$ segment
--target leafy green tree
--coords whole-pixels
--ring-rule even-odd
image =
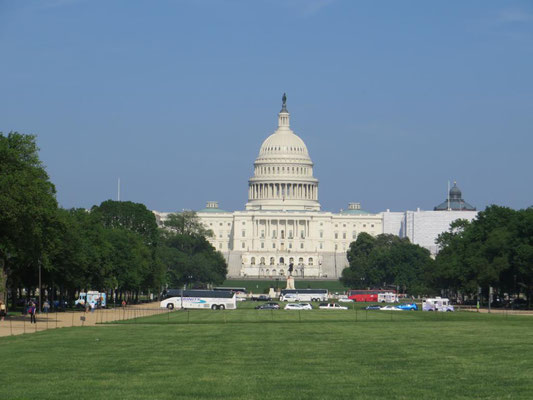
[[[3,285],[0,289],[2,293],[6,293],[6,285],[15,288],[24,284],[33,282],[37,275],[38,263],[42,263],[44,269],[49,266],[48,250],[52,247],[53,232],[56,221],[57,204],[55,196],[55,187],[51,182],[39,158],[35,136],[12,132],[7,135],[0,133],[0,266]]]
[[[205,228],[199,219],[194,211],[184,211],[180,213],[173,213],[168,215],[167,219],[164,223],[164,226],[170,230],[178,234],[185,235],[194,236],[213,237],[213,232],[210,230]]]
[[[373,237],[365,233],[361,233],[355,242],[351,243],[347,256],[351,267],[343,270],[341,280],[345,286],[350,286],[354,288],[383,287],[396,287],[403,291],[407,291],[411,294],[427,293],[430,289],[428,285],[428,276],[433,264],[429,251],[411,243],[405,238],[400,238],[394,235],[384,234]]]
[[[469,223],[465,221],[457,221],[452,224],[450,230],[440,235],[436,242],[441,249],[436,259],[436,267],[435,282],[442,287],[472,295],[476,295],[480,286],[487,293],[489,285],[495,289],[496,294],[516,294],[523,292],[531,300],[533,276],[533,208],[516,211],[506,207],[501,207],[493,205],[478,214],[477,218]]]
[[[220,284],[225,280],[227,273],[227,264],[223,256],[209,242],[206,238],[212,236],[212,232],[204,227],[194,212],[185,212],[177,214],[170,214],[168,219],[164,224],[166,229],[162,232],[162,245],[159,250],[160,259],[167,269],[168,284],[175,287],[179,287],[183,285],[193,285],[204,286],[210,284]]]

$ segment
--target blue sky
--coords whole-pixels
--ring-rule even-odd
[[[287,92],[292,128],[307,144],[319,183],[319,198],[324,210],[336,211],[357,200],[369,211],[429,209],[445,200],[447,181],[456,179],[466,201],[482,209],[491,203],[518,208],[533,206],[533,3],[529,1],[362,1],[346,0],[168,1],[0,0],[0,130],[37,134],[43,162],[57,188],[59,203],[65,207],[89,207],[116,196],[118,178],[122,179],[122,199],[145,203],[149,208],[164,211],[203,208],[206,200],[218,200],[222,209],[243,210],[247,195],[247,183],[262,141],[275,130],[283,92]]]

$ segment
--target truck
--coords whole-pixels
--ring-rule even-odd
[[[94,304],[96,308],[105,308],[107,304],[106,303],[106,292],[90,291],[87,292],[80,292],[78,298],[75,302],[75,306],[85,307],[87,305]]]
[[[454,312],[454,307],[450,304],[450,300],[447,298],[435,297],[437,298],[428,298],[423,300],[422,309],[424,311],[430,311],[449,312]]]

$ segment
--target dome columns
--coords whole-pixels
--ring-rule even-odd
[[[248,201],[257,200],[290,200],[294,199],[303,200],[309,200],[318,201],[318,187],[316,183],[276,183],[251,183],[249,187]]]

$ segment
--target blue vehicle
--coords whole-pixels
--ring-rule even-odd
[[[401,310],[411,310],[415,311],[418,310],[418,307],[416,303],[405,303],[407,304],[402,304],[395,306],[397,308]]]

